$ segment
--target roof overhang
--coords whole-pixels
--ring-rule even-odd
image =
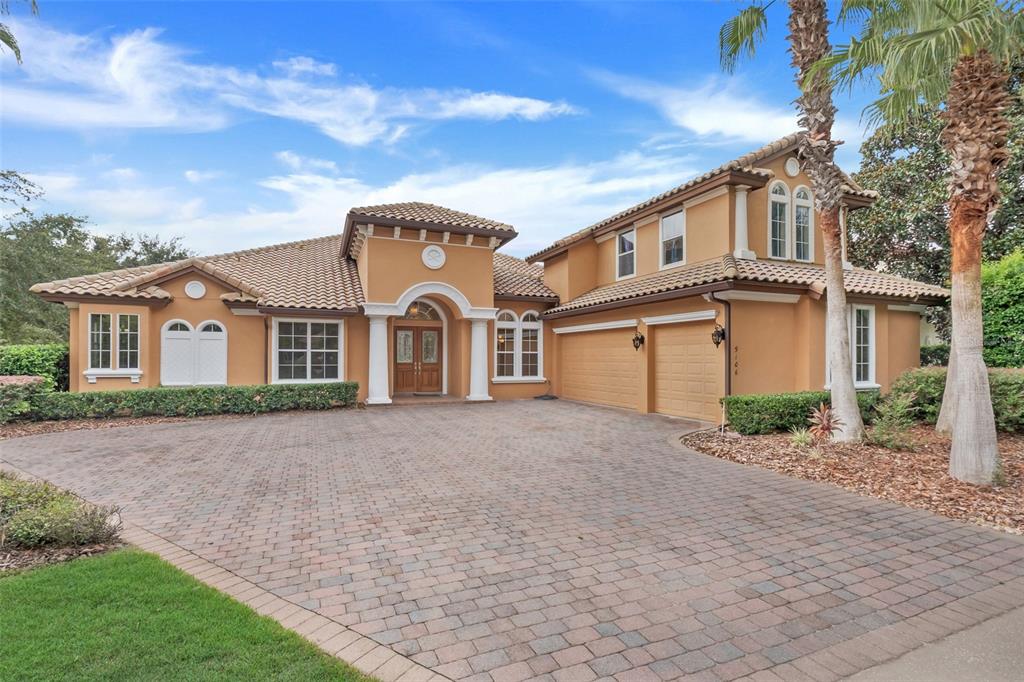
[[[497,239],[500,246],[512,240],[519,234],[515,231],[454,225],[412,220],[363,215],[349,212],[346,218],[341,247],[341,256],[348,256],[356,225],[370,225],[386,227],[397,227],[438,232],[447,232],[453,234],[481,236],[489,238],[493,237]]]
[[[550,303],[557,304],[560,299],[556,296],[541,296],[519,295],[512,295],[494,294],[494,300],[531,302],[544,303]]]
[[[69,294],[32,292],[47,302],[62,304],[66,302],[112,304],[144,306],[155,308],[164,307],[173,301],[172,297],[163,298],[146,298],[130,296],[108,296],[92,294]]]

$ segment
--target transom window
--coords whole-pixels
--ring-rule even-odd
[[[219,324],[215,323],[206,323],[200,330],[201,333],[223,333],[223,328]]]
[[[408,306],[405,313],[401,319],[410,320],[416,320],[437,321],[441,320],[439,313],[433,306],[423,301],[415,301]]]
[[[813,261],[814,202],[812,192],[806,187],[798,187],[791,198],[786,183],[777,182],[772,185],[769,193],[768,238],[769,256],[773,258],[798,260],[808,262]]]
[[[635,275],[635,229],[631,229],[626,231],[618,233],[616,238],[617,250],[617,278],[620,279]]]
[[[118,314],[118,369],[139,369],[139,314]]]
[[[190,332],[191,330],[187,324],[182,322],[175,322],[168,327],[168,331],[179,332]]]
[[[111,315],[106,313],[91,313],[89,317],[89,369],[108,369],[112,367],[112,348]]]
[[[342,378],[341,345],[342,323],[305,320],[301,321],[289,320],[275,320],[275,381],[283,383],[319,382],[336,381]]]
[[[661,266],[665,267],[683,263],[685,259],[685,210],[661,218]]]
[[[543,325],[539,313],[532,311],[525,312],[521,317],[508,310],[499,312],[495,322],[495,376],[496,380],[541,379],[543,363]]]

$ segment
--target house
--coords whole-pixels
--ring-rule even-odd
[[[388,403],[395,395],[444,394],[472,401],[527,398],[543,394],[649,412],[712,420],[719,418],[722,395],[819,389],[827,384],[823,253],[810,184],[796,157],[799,136],[794,133],[555,242],[524,261],[500,252],[517,235],[513,226],[422,202],[352,208],[339,235],[37,284],[31,290],[70,309],[71,391],[160,386],[358,381],[361,398],[370,404]],[[846,274],[854,378],[859,388],[887,387],[897,374],[919,364],[919,317],[925,306],[945,303],[946,289],[849,266]],[[873,202],[875,194],[847,181],[842,217]]]

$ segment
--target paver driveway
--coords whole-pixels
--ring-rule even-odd
[[[690,674],[725,680],[751,674],[768,679],[830,679],[854,672],[1024,602],[1024,543],[1020,538],[683,450],[674,439],[688,423],[563,402],[527,401],[489,405],[451,405],[290,414],[54,434],[2,442],[3,460],[98,501],[124,505],[127,519],[289,600],[334,619],[453,679],[514,680],[543,675],[560,680],[675,678]]]

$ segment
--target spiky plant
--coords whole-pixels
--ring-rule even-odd
[[[872,122],[883,122],[898,131],[915,123],[924,112],[941,106],[945,124],[940,140],[952,159],[949,168],[949,227],[952,252],[952,349],[939,429],[951,431],[950,475],[975,484],[990,483],[999,466],[995,427],[987,373],[982,354],[983,336],[980,277],[981,245],[989,217],[1000,201],[997,173],[1009,156],[1007,145],[1010,123],[1005,113],[1011,101],[1006,85],[1011,62],[1024,54],[1024,15],[1021,3],[992,0],[844,0],[840,20],[860,25],[858,36],[810,69],[809,80],[826,73],[834,85],[851,86],[862,79],[877,77],[882,96],[865,111]]]
[[[789,0],[788,40],[796,81],[801,89],[796,102],[799,113],[798,124],[806,131],[801,140],[799,153],[813,186],[825,254],[826,305],[831,401],[842,420],[843,428],[835,437],[841,441],[858,441],[864,437],[864,426],[857,403],[852,368],[842,256],[840,214],[845,181],[834,161],[835,149],[839,143],[831,137],[836,110],[832,100],[832,83],[822,74],[810,75],[812,65],[830,54],[829,25],[825,0]],[[732,71],[740,58],[753,56],[766,35],[767,9],[775,0],[749,5],[721,27],[719,39],[720,57],[724,70]]]
[[[836,435],[842,430],[843,423],[834,409],[829,405],[825,403],[821,403],[818,408],[813,408],[810,413],[808,420],[810,425],[808,431],[815,441],[821,442],[834,440]]]

